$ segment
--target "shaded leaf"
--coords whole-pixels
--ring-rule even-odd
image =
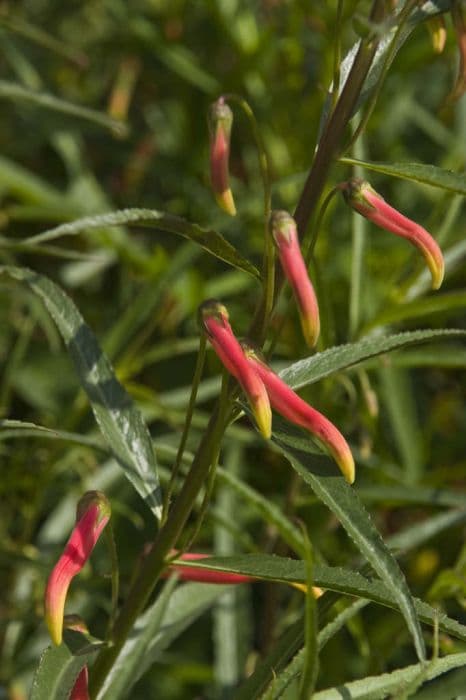
[[[441,338],[447,339],[465,337],[466,332],[458,329],[445,329],[443,330],[423,330],[407,332],[386,336],[373,336],[365,338],[355,343],[336,346],[294,363],[280,372],[280,377],[295,389],[302,387],[315,382],[336,372],[344,370],[368,359],[407,346]]]
[[[314,700],[340,700],[344,698],[348,700],[378,700],[408,690],[412,683],[422,679],[430,680],[448,671],[466,665],[466,653],[451,654],[444,658],[434,660],[426,664],[418,664],[377,676],[366,677],[360,680],[345,684],[336,688],[320,691],[313,696]]]
[[[76,679],[83,667],[91,661],[104,644],[100,642],[92,642],[85,636],[72,630],[64,630],[64,642],[59,646],[49,646],[43,653],[33,679],[30,700],[67,700]]]
[[[397,601],[410,631],[420,660],[425,659],[425,649],[421,631],[411,595],[404,576],[398,564],[372,522],[369,515],[354,488],[350,487],[343,477],[333,475],[326,466],[319,468],[319,462],[295,447],[285,445],[282,441],[275,438],[275,442],[279,445],[293,467],[311,487],[318,498],[323,501],[339,520],[360,551],[390,590]]]
[[[101,112],[79,105],[72,103],[52,95],[42,92],[32,90],[16,83],[0,80],[0,98],[6,98],[11,100],[30,104],[36,107],[57,112],[88,121],[98,126],[103,127],[121,136],[126,136],[128,131],[127,125],[120,121],[116,120]]]
[[[420,163],[400,163],[370,162],[347,157],[339,159],[341,163],[360,166],[366,169],[382,173],[388,175],[417,182],[439,188],[458,194],[466,195],[466,174],[462,173],[457,173],[434,166]]]
[[[272,555],[254,554],[252,555],[239,555],[232,557],[209,557],[195,562],[197,568],[243,574],[264,580],[286,583],[306,583],[305,565],[303,561]],[[369,579],[357,572],[346,568],[315,565],[313,575],[314,585],[343,594],[367,599],[375,603],[400,611],[400,605],[393,589],[378,579]],[[413,599],[416,612],[421,620],[431,626],[437,618],[440,630],[466,642],[466,627],[419,599]],[[189,566],[188,561],[176,560],[179,566]]]
[[[2,266],[0,272],[28,284],[32,291],[40,297],[56,323],[74,363],[82,386],[89,398],[96,420],[103,435],[126,476],[157,517],[161,515],[161,498],[156,461],[149,432],[140,413],[125,390],[118,381],[108,360],[102,351],[95,336],[84,320],[71,299],[55,284],[49,279],[26,268],[10,267]]]
[[[162,624],[167,608],[169,600],[173,592],[176,582],[176,575],[168,581],[158,597],[156,602],[136,623],[129,638],[121,650],[110,671],[101,690],[98,695],[99,700],[111,700],[122,697],[127,696],[137,679],[139,671],[151,641],[158,632]]]
[[[156,229],[180,235],[198,244],[211,254],[229,264],[250,274],[257,278],[261,277],[259,271],[230,244],[222,235],[217,232],[189,222],[179,217],[152,209],[126,209],[94,216],[86,217],[58,226],[43,233],[24,240],[23,244],[37,245],[64,236],[76,235],[84,231],[111,226],[129,225]]]

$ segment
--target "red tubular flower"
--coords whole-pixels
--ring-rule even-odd
[[[350,483],[354,483],[355,475],[355,465],[351,451],[345,439],[337,428],[324,416],[304,401],[281,379],[271,369],[258,355],[254,348],[243,342],[243,348],[249,363],[258,374],[266,386],[270,401],[275,410],[288,420],[308,430],[313,436],[334,458],[346,480]]]
[[[58,645],[62,642],[63,619],[65,602],[68,589],[72,579],[83,567],[90,555],[102,531],[110,518],[110,505],[103,493],[96,491],[90,491],[79,501],[77,509],[77,522],[63,553],[49,576],[45,594],[45,619],[51,637],[54,644]]]
[[[313,286],[309,278],[307,269],[300,248],[296,224],[293,218],[285,211],[276,211],[272,213],[270,225],[272,234],[278,251],[280,262],[286,277],[293,291],[298,307],[303,335],[309,348],[315,347],[320,331],[320,323],[318,303]]]
[[[434,238],[421,226],[403,215],[391,206],[366,182],[358,180],[352,180],[342,185],[343,193],[347,202],[359,213],[380,227],[406,239],[417,248],[423,256],[429,268],[432,278],[432,288],[437,289],[441,286],[444,275],[444,262],[442,253]]]
[[[86,664],[81,670],[76,680],[72,690],[70,696],[69,700],[90,700],[90,697],[88,687],[88,668]]]
[[[69,697],[69,700],[90,700],[90,697],[88,689],[88,668],[86,664],[81,670],[77,677]],[[71,629],[86,635],[89,634],[87,627],[83,620],[77,615],[65,615],[63,625],[67,629]]]
[[[224,211],[232,216],[236,215],[236,210],[231,190],[229,184],[229,163],[230,141],[231,130],[233,118],[233,114],[230,108],[225,102],[223,97],[221,97],[211,105],[209,112],[210,150],[210,161],[211,183],[218,204]]]
[[[192,581],[204,583],[221,584],[234,584],[247,583],[258,580],[251,576],[234,573],[210,570],[194,566],[185,566],[175,563],[170,565],[168,572],[176,572],[181,580],[186,581]],[[196,561],[210,557],[210,554],[198,553],[184,553],[179,558],[180,561]]]
[[[261,379],[249,364],[238,341],[232,331],[227,310],[223,305],[213,299],[203,303],[200,308],[200,320],[216,353],[228,371],[237,379],[246,395],[258,427],[262,435],[266,438],[270,438],[271,432],[271,411],[270,404],[266,389]]]

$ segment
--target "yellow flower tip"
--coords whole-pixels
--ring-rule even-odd
[[[236,209],[231,189],[230,188],[220,193],[215,193],[216,200],[221,209],[231,216],[236,216]]]
[[[307,594],[308,588],[306,584],[298,583],[291,583],[290,585],[298,590],[299,590],[305,594]],[[317,599],[322,596],[324,592],[321,588],[313,586],[312,588],[312,592],[315,599]]]
[[[62,643],[63,633],[63,615],[52,615],[46,614],[45,619],[46,624],[51,640],[54,645],[58,646]]]
[[[311,350],[316,346],[320,333],[320,320],[318,312],[318,308],[312,316],[300,313],[300,319],[302,332],[307,345]]]
[[[260,406],[256,406],[254,412],[254,416],[259,430],[262,436],[266,439],[270,439],[272,432],[272,414],[270,404],[264,402],[260,402]]]
[[[437,290],[441,287],[444,277],[445,269],[443,255],[440,260],[436,260],[431,257],[428,261],[428,265],[431,273],[432,281],[432,289]]]
[[[345,479],[349,484],[353,484],[355,480],[355,465],[353,457],[350,451],[349,454],[339,458],[337,460],[338,465]]]

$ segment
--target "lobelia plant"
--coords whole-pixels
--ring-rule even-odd
[[[464,12],[459,0],[354,3],[312,7],[219,3],[214,11],[157,7],[163,22],[155,28],[149,11],[110,3],[109,16],[99,25],[109,47],[123,44],[129,53],[118,57],[114,92],[108,115],[39,93],[41,78],[31,61],[12,61],[20,50],[5,40],[5,55],[28,87],[0,85],[0,94],[88,121],[120,138],[137,103],[139,124],[151,131],[116,143],[117,157],[95,140],[95,158],[125,209],[104,213],[109,195],[87,168],[79,140],[65,126],[54,132],[52,180],[62,168],[71,177],[66,194],[0,161],[0,187],[5,194],[5,221],[55,221],[57,226],[20,240],[18,233],[3,240],[2,278],[28,287],[12,310],[13,328],[22,341],[4,343],[12,350],[0,399],[12,412],[24,404],[26,420],[7,419],[1,429],[49,442],[55,470],[43,477],[45,494],[19,540],[22,566],[29,566],[66,532],[73,531],[47,581],[38,566],[33,575],[45,585],[44,618],[53,644],[45,649],[32,679],[30,700],[209,697],[230,700],[416,696],[423,684],[434,680],[436,697],[464,688],[466,626],[458,611],[464,551],[445,581],[439,574],[461,537],[441,549],[431,542],[466,521],[459,446],[451,446],[457,396],[441,372],[465,366],[463,320],[445,329],[443,319],[466,307],[466,294],[457,284],[466,249],[453,224],[460,220],[459,195],[466,194],[464,175],[430,165],[371,161],[397,145],[389,128],[378,141],[379,122],[369,117],[393,98],[402,115],[401,78],[406,68],[393,60],[409,41],[418,42],[416,57],[434,54],[432,71],[455,46],[446,17],[450,12],[461,58],[453,94],[443,96],[441,129],[419,108],[417,121],[446,149],[465,109],[458,101],[464,89]],[[370,170],[436,188],[435,195],[419,194],[432,210],[425,227],[397,211],[365,179]],[[93,577],[83,581],[78,606],[96,638],[90,638],[83,620],[64,614],[71,582],[85,565],[105,528],[112,568],[112,595]],[[427,291],[425,270],[405,282],[402,244],[385,256],[366,246],[367,221],[409,241],[425,258],[434,292],[446,281],[449,290],[438,295]],[[59,331],[83,392],[74,398],[69,365],[45,366],[43,345],[30,372],[14,372],[42,332],[52,352],[57,352],[57,334],[34,299],[38,296]],[[193,91],[212,96],[231,83],[252,97],[261,120],[242,96],[225,92],[211,104],[202,138],[206,189],[200,180],[198,101],[192,109]],[[76,465],[76,477],[108,492],[115,510],[110,526],[110,500],[99,490],[88,491],[79,502],[74,527],[66,499],[48,513],[58,489],[70,488],[69,464]],[[66,47],[23,23],[5,10],[2,27],[72,60]],[[151,50],[162,65],[155,100],[152,84],[144,84]],[[291,17],[296,36],[272,43],[281,14]],[[223,233],[183,219],[184,213],[227,224]],[[27,638],[32,622],[6,630],[5,644]],[[145,208],[148,194],[169,200],[172,213]],[[83,235],[79,252],[57,246],[56,239]],[[24,607],[23,591],[10,592],[14,623]],[[86,323],[84,315],[109,330],[101,343]],[[230,185],[231,133],[234,118],[235,196]],[[449,168],[464,168],[464,154],[444,153]],[[118,592],[119,568],[111,532],[115,520],[123,586]],[[434,327],[418,327],[419,318],[444,313]],[[166,248],[165,233],[188,239],[176,248]],[[431,29],[433,46],[415,30],[423,24]],[[89,85],[100,86],[100,72],[90,65]],[[29,665],[32,654],[26,642],[18,667]],[[149,228],[155,229],[157,249],[147,252]],[[426,381],[409,370],[436,367]],[[85,398],[93,412],[101,437],[90,424]],[[391,127],[401,144],[404,134],[395,118]],[[23,306],[32,309],[34,323],[23,322]],[[96,302],[111,287],[113,304]],[[80,9],[83,33],[88,35],[88,15]],[[28,386],[39,374],[47,390]],[[463,675],[456,681],[442,675],[457,669]],[[66,263],[40,264],[45,255]],[[384,97],[386,76],[396,76]],[[210,21],[203,45],[202,19]],[[303,95],[313,82],[312,102]],[[326,96],[316,87],[330,82]],[[73,287],[73,300],[60,286]],[[427,351],[410,347],[431,342]],[[211,193],[225,214],[214,209]],[[305,178],[295,172],[309,166]]]

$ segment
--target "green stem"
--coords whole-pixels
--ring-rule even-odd
[[[350,296],[349,311],[349,335],[351,339],[355,338],[360,325],[361,311],[362,275],[363,262],[367,225],[367,220],[354,210],[351,214],[352,226],[352,247],[351,270]],[[361,138],[354,144],[354,157],[364,160],[364,148]],[[363,169],[359,166],[354,167],[354,175],[359,178],[363,178]]]
[[[261,309],[261,323],[260,334],[261,340],[265,333],[267,321],[272,311],[274,300],[275,268],[275,254],[273,242],[269,229],[269,223],[271,212],[271,180],[269,163],[267,153],[257,120],[252,109],[247,101],[239,95],[233,94],[227,94],[223,97],[228,101],[235,102],[239,105],[248,118],[256,146],[263,188],[264,210],[264,237],[265,241],[263,265],[264,297]]]
[[[326,182],[327,176],[340,144],[343,133],[348,124],[355,107],[375,55],[378,43],[378,36],[361,41],[352,66],[337,103],[328,120],[321,137],[313,162],[294,215],[301,238],[303,238],[309,221],[316,206]],[[370,16],[370,22],[377,24],[384,18],[384,0],[374,0]]]
[[[190,396],[181,438],[164,500],[162,515],[162,524],[166,521],[168,510],[176,479],[178,475],[184,452],[191,424],[198,390],[204,365],[206,350],[206,339],[204,333],[200,333],[199,348]]]
[[[113,627],[118,605],[119,589],[119,574],[118,559],[114,534],[114,531],[110,521],[105,529],[105,536],[111,560],[111,612],[108,624],[107,637],[111,638]]]
[[[398,49],[398,39],[407,21],[412,10],[419,5],[419,0],[410,0],[405,5],[400,12],[398,19],[398,25],[388,51],[379,77],[371,99],[360,122],[354,132],[348,145],[343,150],[344,153],[353,146],[365,129],[379,97],[384,81]]]
[[[207,477],[212,463],[217,453],[224,429],[224,421],[222,417],[229,406],[222,407],[219,402],[213,412],[208,425],[192,463],[190,470],[178,495],[174,502],[164,526],[159,530],[152,547],[142,565],[141,570],[114,625],[112,646],[104,649],[99,655],[94,666],[90,684],[91,697],[96,697],[126,640],[138,616],[146,605],[158,579],[166,566],[166,558],[174,547],[192,510],[196,497]],[[231,389],[226,401],[231,404]]]

